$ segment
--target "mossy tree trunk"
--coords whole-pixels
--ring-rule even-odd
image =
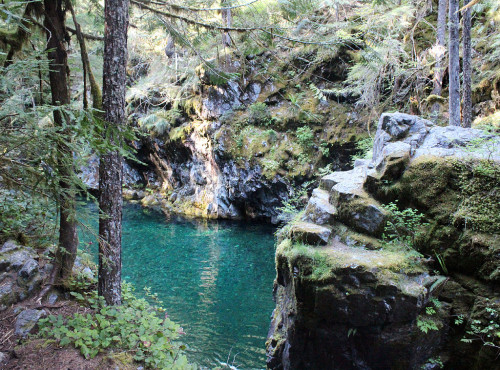
[[[450,0],[449,5],[449,19],[450,23],[449,30],[449,74],[450,78],[449,87],[449,125],[456,126],[460,126],[460,69],[459,46],[460,43],[459,38],[459,0]]]
[[[463,123],[462,121],[463,127],[471,127],[472,119],[472,94],[471,90],[472,78],[471,56],[472,52],[471,37],[471,7],[465,9],[463,16]],[[468,4],[471,0],[464,0],[464,6]]]
[[[99,226],[99,267],[98,294],[103,296],[108,305],[121,305],[121,265],[122,203],[122,157],[118,151],[113,151],[101,156],[99,168],[99,205],[100,209]],[[119,127],[124,124],[126,119],[125,108],[126,73],[127,53],[127,33],[129,17],[129,5],[128,0],[105,0],[105,25],[103,79],[103,96],[104,118],[107,124]]]

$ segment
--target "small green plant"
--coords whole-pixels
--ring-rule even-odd
[[[268,178],[272,178],[275,174],[278,169],[279,169],[280,165],[276,160],[270,159],[263,159],[262,162],[263,167],[265,176],[266,175],[268,175]]]
[[[365,138],[360,140],[356,142],[356,147],[357,153],[351,156],[351,159],[353,163],[358,159],[371,159],[372,155],[373,145],[373,138],[371,137],[367,137]]]
[[[313,183],[314,182],[311,181],[303,183],[301,187],[295,187],[293,195],[283,202],[283,205],[277,209],[280,213],[278,217],[279,220],[287,222],[294,218],[294,216],[298,214],[301,209],[306,205],[308,193]]]
[[[154,113],[148,115],[138,120],[138,124],[140,128],[155,135],[163,135],[169,131],[171,127],[175,126],[181,117],[181,112],[177,109],[174,108],[167,111],[158,111]]]
[[[267,127],[272,125],[275,121],[270,112],[266,104],[261,102],[258,102],[253,104],[248,107],[248,123],[252,125],[258,126],[258,125]]]
[[[390,212],[390,218],[387,222],[381,239],[387,244],[401,247],[407,250],[413,250],[415,247],[415,241],[422,228],[429,225],[423,221],[426,216],[415,209],[409,208],[402,210],[398,209],[397,201],[383,205],[383,208]]]
[[[439,357],[435,357],[428,360],[428,364],[436,365],[437,366],[442,369],[443,367],[444,369],[444,365],[442,361]],[[422,368],[423,369],[425,368],[425,364]]]
[[[312,147],[314,143],[314,133],[312,129],[308,126],[304,126],[297,128],[296,135],[298,140],[300,144],[304,149],[308,149]]]
[[[318,167],[317,173],[319,178],[321,178],[334,172],[333,165],[332,163],[328,163],[325,167],[319,168]]]
[[[95,291],[84,293],[74,292],[70,293],[82,304],[90,307],[90,312],[85,314],[75,313],[72,317],[52,316],[40,320],[40,330],[38,336],[57,340],[61,346],[72,345],[79,350],[85,358],[92,358],[101,352],[111,350],[126,351],[132,354],[134,360],[142,362],[149,368],[185,369],[190,367],[183,352],[185,346],[174,342],[184,333],[181,327],[171,321],[161,308],[151,304],[145,299],[138,299],[133,293],[133,287],[125,282],[122,287],[122,296],[123,302],[121,306],[105,306],[102,298],[97,296]],[[146,296],[151,300],[157,300],[156,296],[146,290]]]
[[[441,308],[441,302],[432,296],[429,300],[431,305],[425,307],[425,314],[417,316],[417,326],[420,330],[426,334],[430,331],[436,331],[440,329],[436,320],[433,316],[437,313],[437,309]]]
[[[319,148],[320,151],[324,157],[328,157],[330,153],[329,143],[327,142],[321,142]]]
[[[498,304],[496,305],[487,299],[486,304],[480,318],[476,318],[471,321],[464,337],[460,341],[467,343],[471,343],[474,341],[482,342],[483,346],[495,349],[500,356],[500,313],[498,309]]]

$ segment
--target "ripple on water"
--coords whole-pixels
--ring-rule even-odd
[[[186,334],[182,339],[189,346],[188,355],[191,361],[210,368],[224,362],[242,369],[265,368],[265,339],[274,305],[272,299],[272,287],[274,276],[274,245],[273,228],[263,225],[229,222],[195,222],[178,219],[166,221],[163,214],[143,209],[137,205],[125,204],[123,219],[123,276],[140,290],[145,286],[151,287],[163,302],[169,316],[183,327]],[[95,205],[86,205],[82,211],[87,210],[93,218],[97,214]],[[86,235],[80,235],[84,243],[93,239]],[[95,228],[97,222],[88,222]]]

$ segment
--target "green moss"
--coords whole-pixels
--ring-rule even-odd
[[[458,173],[459,180],[458,181],[461,201],[453,215],[453,219],[454,223],[469,229],[487,233],[500,233],[500,193],[498,190],[498,184],[500,184],[500,166],[493,161],[483,160],[471,160],[467,161],[454,161],[454,167]]]
[[[356,269],[360,268],[373,273],[381,283],[394,285],[407,294],[414,295],[422,294],[422,286],[410,280],[407,275],[423,273],[426,269],[421,265],[420,260],[411,258],[407,253],[401,251],[379,250],[369,250],[357,247],[349,247],[341,243],[322,247],[313,247],[298,243],[294,243],[289,239],[285,239],[278,245],[276,254],[277,266],[286,261],[288,270],[293,271],[293,267],[297,267],[301,277],[322,284],[330,283],[336,279],[336,274],[347,268]]]

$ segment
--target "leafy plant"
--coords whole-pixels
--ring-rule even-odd
[[[71,292],[71,294],[82,304],[88,305],[91,311],[85,314],[76,313],[70,317],[56,316],[52,315],[40,321],[39,337],[52,338],[58,341],[61,346],[72,345],[79,350],[85,358],[92,358],[101,352],[111,350],[126,351],[133,354],[133,359],[144,363],[148,368],[186,369],[190,367],[183,352],[185,346],[174,342],[184,333],[181,327],[171,321],[161,308],[151,304],[145,299],[139,299],[133,293],[133,288],[130,284],[122,283],[122,296],[123,302],[121,306],[105,306],[102,297],[97,297],[95,290],[88,293]],[[150,298],[155,299],[155,296],[146,291]]]
[[[498,306],[491,302],[487,298],[485,306],[481,313],[481,318],[476,318],[471,321],[464,337],[460,341],[467,343],[471,343],[474,341],[480,341],[484,346],[495,349],[500,355],[500,313],[498,310]]]
[[[308,126],[303,126],[298,128],[297,127],[296,135],[299,142],[303,148],[307,149],[312,147],[314,143],[314,133],[310,127]]]
[[[254,125],[271,126],[275,121],[271,115],[269,109],[266,104],[261,102],[258,102],[253,104],[248,107],[248,124]]]
[[[372,154],[373,148],[373,138],[371,137],[366,137],[356,142],[356,145],[357,153],[351,156],[351,159],[353,163],[358,159],[371,159],[373,152]]]
[[[302,186],[294,188],[293,195],[283,202],[283,206],[276,208],[280,213],[278,219],[281,221],[287,222],[291,220],[294,216],[298,214],[301,209],[306,205],[309,191],[313,183],[311,180],[302,184]]]
[[[435,298],[431,297],[428,301],[432,304],[425,308],[425,314],[417,316],[417,326],[420,330],[426,334],[430,331],[435,331],[439,330],[438,322],[433,317],[437,312],[436,310],[441,307],[441,303]]]
[[[382,237],[383,241],[387,244],[401,247],[407,250],[413,250],[415,246],[415,240],[422,228],[429,225],[423,221],[426,216],[415,209],[409,208],[402,210],[398,209],[397,201],[382,206],[383,208],[390,212],[390,218],[387,222]]]

